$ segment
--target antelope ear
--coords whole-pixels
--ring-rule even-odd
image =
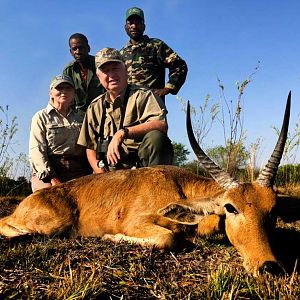
[[[179,223],[183,223],[187,224],[194,225],[198,223],[200,218],[204,216],[199,214],[196,210],[189,206],[181,205],[176,203],[172,203],[157,211],[157,215],[158,214],[165,217],[170,219]]]

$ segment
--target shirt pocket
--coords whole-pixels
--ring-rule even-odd
[[[64,126],[55,124],[56,125],[49,125],[47,129],[47,135],[48,145],[50,148],[50,149],[54,150],[61,147],[68,143],[68,142],[70,139],[70,134],[72,134],[72,132],[69,127]]]

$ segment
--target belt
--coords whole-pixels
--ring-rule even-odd
[[[85,156],[73,155],[62,155],[52,154],[54,155],[50,155],[49,158],[52,159],[50,158],[56,159],[71,160],[78,160],[87,158]]]

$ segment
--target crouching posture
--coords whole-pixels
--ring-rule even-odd
[[[213,178],[200,177],[183,169],[172,166],[147,167],[134,170],[130,169],[86,176],[51,188],[38,191],[23,200],[12,215],[0,220],[0,234],[10,237],[36,233],[49,235],[66,234],[73,236],[97,236],[115,241],[124,240],[144,245],[150,245],[163,249],[175,248],[179,235],[184,235],[194,230],[201,235],[211,234],[222,229],[221,222],[225,221],[225,231],[230,241],[243,257],[245,268],[254,274],[266,271],[277,274],[281,269],[272,251],[269,241],[266,225],[276,201],[276,196],[272,188],[273,183],[283,151],[288,129],[290,105],[290,95],[289,95],[283,124],[277,144],[270,159],[255,183],[242,184],[221,169],[205,154],[197,143],[192,130],[189,106],[187,112],[187,129],[192,148],[200,161]]]
[[[103,173],[110,168],[129,168],[137,165],[142,166],[167,165],[172,164],[173,150],[171,142],[167,135],[167,129],[168,129],[166,117],[167,112],[164,104],[161,99],[157,96],[149,89],[127,84],[128,74],[123,58],[117,49],[110,48],[104,48],[97,53],[95,59],[97,72],[96,73],[106,92],[93,100],[87,111],[79,138],[78,143],[86,148],[87,157],[95,173]]]

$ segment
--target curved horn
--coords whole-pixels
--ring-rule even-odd
[[[219,185],[226,190],[239,186],[239,184],[237,180],[231,177],[228,173],[224,171],[211,160],[204,152],[199,145],[194,135],[191,122],[190,111],[190,104],[188,100],[187,107],[187,111],[186,122],[188,137],[192,148],[199,161],[202,165]]]
[[[276,145],[271,156],[263,170],[260,173],[257,180],[256,179],[256,183],[262,186],[268,187],[272,187],[273,185],[280,161],[282,157],[287,137],[289,122],[290,115],[291,97],[291,92],[290,90],[287,100],[285,111],[284,118],[280,134]]]

